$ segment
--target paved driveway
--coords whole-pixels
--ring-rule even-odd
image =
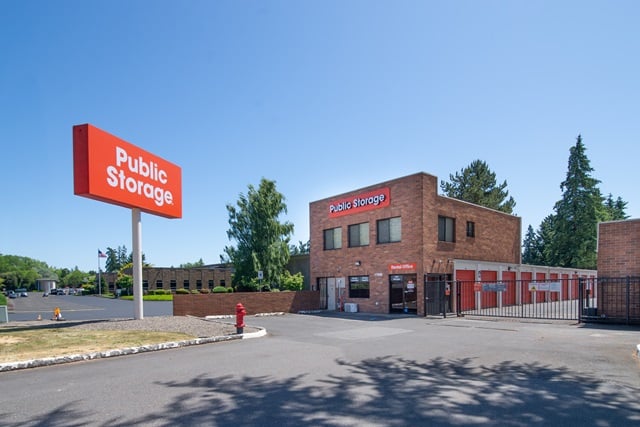
[[[130,318],[134,317],[135,310],[133,301],[101,297],[89,295],[80,296],[60,295],[51,295],[44,298],[40,292],[30,292],[28,297],[15,298],[10,300],[15,307],[9,311],[9,321],[23,321],[36,320],[39,314],[42,318],[52,318],[54,307],[59,307],[64,318],[71,320],[91,320],[115,318]],[[174,314],[172,302],[165,302],[149,301],[143,303],[143,316],[161,316]]]
[[[242,340],[73,364],[2,373],[0,379],[3,391],[0,419],[7,426],[74,425],[111,426],[143,425],[148,426],[443,426],[636,426],[640,420],[640,371],[634,349],[639,337],[638,328],[581,326],[564,323],[528,323],[459,319],[429,319],[414,317],[355,314],[333,315],[289,315],[269,317],[246,317],[249,325],[266,327],[269,333],[265,338]]]

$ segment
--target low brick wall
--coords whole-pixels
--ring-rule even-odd
[[[296,292],[249,292],[198,294],[174,294],[173,299],[173,314],[178,317],[187,315],[199,317],[214,315],[235,315],[235,308],[237,303],[242,303],[246,310],[248,315],[262,313],[283,312],[296,313],[301,311],[318,310],[320,306],[320,291],[298,291]]]

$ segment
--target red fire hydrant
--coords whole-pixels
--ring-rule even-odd
[[[246,310],[242,304],[237,302],[236,307],[236,325],[237,334],[243,334],[243,328],[245,327],[244,318],[245,314],[246,316]]]

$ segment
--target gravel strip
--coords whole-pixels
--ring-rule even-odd
[[[184,333],[197,338],[226,336],[236,334],[236,329],[232,320],[228,323],[217,320],[212,320],[188,316],[154,316],[141,319],[111,319],[87,321],[56,321],[48,320],[21,322],[12,322],[0,324],[0,330],[16,328],[70,328],[86,330],[101,330],[142,331],[175,332]],[[244,332],[254,332],[260,329],[245,326]]]

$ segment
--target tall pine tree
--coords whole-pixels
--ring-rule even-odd
[[[507,213],[512,213],[516,203],[512,197],[509,197],[506,180],[501,184],[497,186],[496,174],[492,172],[486,162],[479,160],[475,160],[468,166],[455,174],[455,176],[450,174],[450,182],[441,181],[441,189],[447,196],[501,211]]]
[[[590,176],[593,170],[587,157],[581,135],[578,135],[576,143],[570,150],[566,179],[561,183],[562,197],[554,206],[555,214],[553,223],[554,235],[548,250],[551,256],[551,264],[562,267],[596,269],[597,223],[604,219],[603,198],[598,188],[600,181]]]
[[[532,265],[543,265],[542,244],[539,234],[534,231],[533,227],[529,224],[523,243],[522,263]]]
[[[614,201],[612,194],[610,193],[604,203],[604,205],[606,220],[612,220],[610,221],[619,220],[623,220],[629,217],[625,212],[627,202],[623,201],[620,196]]]

